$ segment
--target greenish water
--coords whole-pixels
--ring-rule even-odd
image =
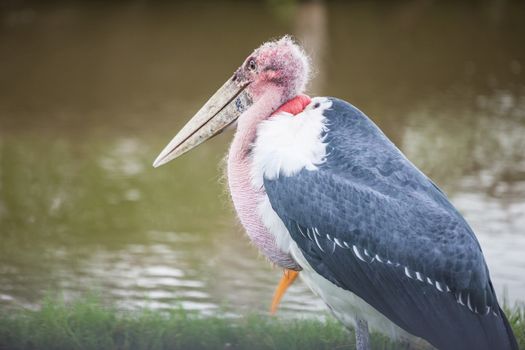
[[[4,5],[0,21],[0,308],[19,306],[37,307],[45,293],[59,293],[72,300],[91,290],[100,291],[103,298],[121,308],[134,309],[146,306],[165,310],[177,305],[210,313],[226,304],[229,311],[266,310],[281,272],[270,267],[248,243],[230,205],[220,165],[232,133],[225,133],[179,160],[156,170],[150,167],[154,158],[172,136],[256,46],[265,40],[287,33],[295,34],[312,52],[317,71],[310,89],[313,95],[333,95],[350,101],[371,116],[408,157],[444,188],[475,230],[488,260],[497,293],[506,292],[510,301],[525,300],[525,58],[525,4],[518,2],[441,3],[421,2],[336,3],[278,7],[256,2],[243,2],[168,4],[135,1],[110,3],[54,2],[50,5]],[[312,315],[324,308],[302,283],[296,283],[283,300],[282,312]]]

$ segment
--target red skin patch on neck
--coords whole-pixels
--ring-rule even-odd
[[[274,114],[281,112],[286,112],[291,114],[296,115],[302,112],[311,101],[311,98],[306,95],[302,94],[297,96],[285,103],[274,112]]]

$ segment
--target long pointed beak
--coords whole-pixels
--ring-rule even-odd
[[[153,163],[153,167],[158,167],[178,157],[219,133],[226,127],[234,122],[252,103],[251,97],[246,90],[247,84],[238,84],[233,76],[222,86],[186,124],[162,151]]]

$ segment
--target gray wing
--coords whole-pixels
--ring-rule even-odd
[[[438,348],[448,349],[475,348],[479,349],[512,348],[515,342],[505,318],[498,305],[481,249],[470,227],[438,188],[405,158],[401,153],[365,115],[345,102],[333,99],[332,109],[324,112],[328,122],[326,161],[315,171],[304,170],[293,176],[264,181],[264,186],[273,208],[286,225],[292,237],[309,263],[318,273],[338,286],[356,294],[403,329],[428,341]]]

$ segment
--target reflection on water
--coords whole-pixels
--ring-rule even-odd
[[[371,116],[403,151],[444,189],[475,230],[487,258],[497,293],[506,292],[511,300],[522,300],[525,292],[525,130],[525,49],[523,45],[525,4],[509,2],[488,2],[480,4],[434,4],[430,2],[301,4],[284,9],[256,3],[153,4],[138,2],[108,4],[56,3],[51,6],[13,4],[0,15],[0,306],[35,306],[47,292],[60,292],[67,298],[75,298],[89,290],[99,291],[110,302],[125,308],[152,307],[166,309],[177,305],[210,313],[223,307],[230,311],[267,310],[280,271],[269,266],[246,241],[229,203],[220,164],[232,134],[225,134],[165,167],[154,170],[150,164],[167,140],[236,67],[251,50],[266,39],[291,31],[312,51],[318,77],[311,89],[316,93],[341,97],[352,102]],[[301,283],[295,284],[283,301],[283,313],[311,315],[324,307]]]

